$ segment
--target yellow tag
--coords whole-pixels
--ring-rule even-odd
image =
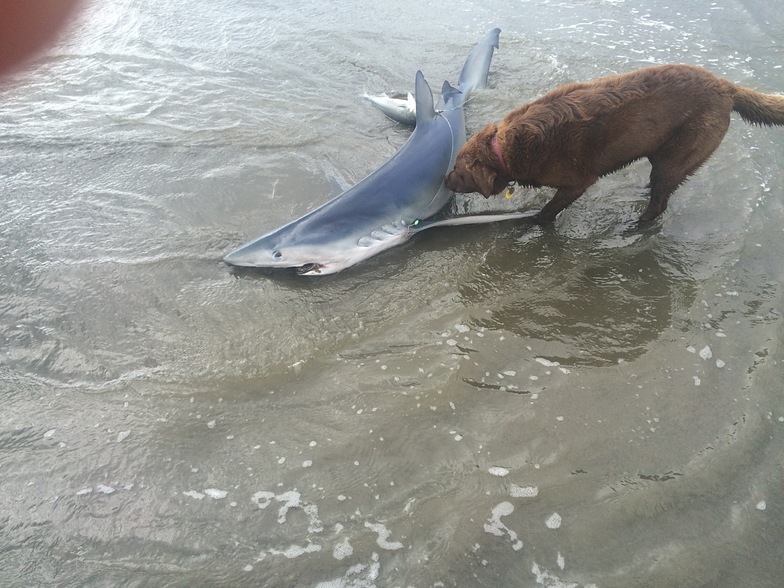
[[[513,197],[515,189],[511,186],[509,186],[505,194],[505,198],[507,199],[511,199]]]

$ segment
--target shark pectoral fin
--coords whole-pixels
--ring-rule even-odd
[[[434,227],[492,223],[504,221],[529,219],[533,219],[541,211],[537,210],[530,210],[532,211],[492,214],[483,214],[455,217],[437,220],[420,220],[416,221],[410,225],[409,230],[415,233]]]

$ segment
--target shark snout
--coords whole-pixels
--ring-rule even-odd
[[[249,267],[254,266],[253,260],[249,259],[249,256],[245,255],[240,250],[236,250],[224,256],[223,261],[230,265],[244,267]]]
[[[245,267],[272,266],[282,263],[283,254],[276,248],[272,248],[256,242],[252,242],[233,251],[224,256],[223,261],[229,265]]]

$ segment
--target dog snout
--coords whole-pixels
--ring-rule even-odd
[[[445,179],[445,184],[447,188],[455,192],[462,193],[466,192],[466,181],[465,174],[455,167],[452,171],[448,173]]]
[[[456,187],[455,182],[456,178],[455,177],[456,172],[454,169],[448,173],[445,178],[445,184],[447,188],[454,191]]]

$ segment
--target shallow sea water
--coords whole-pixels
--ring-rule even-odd
[[[651,228],[638,231],[633,222],[644,208],[648,165],[643,161],[602,180],[548,228],[511,224],[434,230],[338,275],[310,278],[230,269],[220,261],[225,252],[317,206],[379,167],[410,134],[371,107],[362,94],[409,90],[420,67],[433,87],[456,77],[471,46],[494,25],[503,29],[487,89],[474,94],[466,110],[469,133],[559,84],[666,62],[692,62],[762,92],[784,92],[784,8],[757,0],[682,4],[645,0],[415,3],[196,3],[108,0],[87,5],[75,30],[22,75],[0,81],[0,261],[0,396],[1,580],[7,586],[733,586],[777,586],[784,569],[780,556],[784,538],[784,407],[781,357],[784,238],[784,128],[747,127],[736,114],[720,150],[672,198],[669,211]],[[503,204],[466,195],[455,204],[463,211],[540,207],[552,190],[521,191]]]

